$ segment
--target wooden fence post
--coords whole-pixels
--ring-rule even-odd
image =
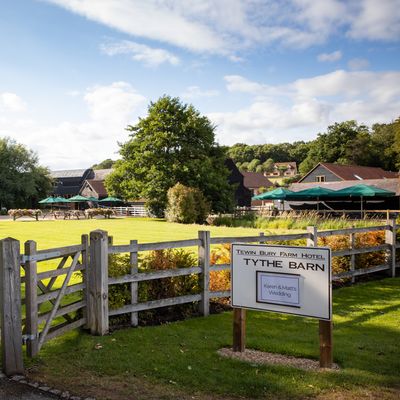
[[[87,307],[88,313],[88,325],[93,335],[103,335],[107,334],[109,330],[108,289],[108,235],[106,231],[98,230],[90,232],[90,265],[88,277],[88,303]]]
[[[138,272],[138,244],[137,240],[131,240],[130,243],[131,250],[130,255],[130,261],[131,269],[129,273],[134,274]],[[138,300],[138,282],[131,282],[131,305],[137,304]],[[131,315],[131,325],[137,328],[138,324],[138,313],[134,311]]]
[[[351,232],[350,235],[349,239],[350,241],[350,249],[353,250],[354,250],[356,246],[355,237],[355,233]],[[350,271],[353,272],[355,271],[355,264],[356,258],[355,254],[352,254],[350,257]],[[355,278],[353,275],[351,278],[351,282],[354,283],[355,283]],[[352,228],[356,227],[353,224]]]
[[[82,252],[81,255],[82,264],[85,268],[82,274],[82,279],[85,286],[84,289],[83,296],[87,306],[83,308],[83,316],[86,321],[85,328],[90,329],[89,323],[88,310],[89,298],[88,300],[89,294],[88,296],[89,290],[88,291],[89,279],[90,260],[89,245],[89,237],[87,234],[81,235]]]
[[[199,265],[202,269],[202,272],[199,276],[199,281],[200,287],[202,291],[202,298],[200,302],[200,312],[205,316],[209,316],[209,282],[210,252],[210,231],[198,231],[198,237],[202,243],[198,247],[198,259]]]
[[[24,374],[22,346],[21,297],[20,258],[20,245],[18,241],[12,238],[7,238],[0,241],[0,315],[1,337],[2,369],[6,375]]]
[[[29,259],[24,263],[25,275],[25,287],[26,309],[26,334],[27,342],[26,349],[28,357],[33,357],[38,354],[39,349],[38,346],[38,314],[37,291],[38,280],[37,275],[37,262],[31,258],[35,256],[37,249],[37,245],[35,241],[30,240],[25,242],[24,246],[25,254]]]
[[[392,219],[387,221],[390,228],[385,230],[385,243],[390,245],[390,247],[388,251],[389,255],[388,259],[389,271],[390,275],[393,277],[397,276],[396,275],[396,219]]]
[[[246,343],[246,310],[242,308],[233,308],[233,346],[232,348],[234,352],[244,352]]]
[[[332,321],[319,320],[319,332],[320,354],[320,368],[332,368],[333,358],[333,327]]]
[[[310,247],[318,247],[318,236],[317,227],[315,226],[309,226],[307,227],[307,231],[309,234],[309,238],[307,238],[307,246]]]
[[[333,326],[332,321],[319,320],[319,336],[320,358],[320,368],[332,368],[333,358]],[[310,226],[306,228],[309,234],[309,238],[307,238],[307,247],[318,247],[318,232],[316,226]]]

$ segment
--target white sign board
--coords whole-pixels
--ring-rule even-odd
[[[231,280],[232,288],[231,303],[233,307],[245,308],[286,313],[327,320],[331,320],[332,311],[331,262],[331,253],[330,248],[268,245],[232,244],[231,265]]]

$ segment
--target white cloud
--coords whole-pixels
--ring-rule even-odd
[[[252,81],[240,76],[225,76],[227,91],[251,94],[254,98],[248,106],[233,112],[217,113],[210,113],[209,117],[216,124],[219,141],[225,144],[232,144],[238,142],[255,143],[276,142],[313,139],[318,132],[325,130],[328,124],[345,120],[354,119],[367,124],[372,124],[378,122],[387,122],[398,117],[400,106],[400,72],[375,72],[338,70],[331,73],[304,79],[299,79],[284,85],[271,86],[267,84]]]
[[[332,62],[340,60],[342,57],[342,52],[338,50],[331,53],[322,53],[318,55],[317,59],[321,62]]]
[[[266,95],[274,93],[274,88],[270,86],[265,84],[261,84],[247,79],[239,75],[228,75],[223,78],[225,79],[227,90],[231,92],[239,92],[251,94],[256,95]]]
[[[400,36],[400,14],[399,9],[400,5],[398,0],[384,0],[380,1],[374,0],[364,0],[354,4],[358,5],[356,12],[353,13],[352,20],[348,34],[351,37],[357,39],[382,40],[399,40]]]
[[[183,48],[196,53],[222,54],[235,62],[242,59],[237,53],[244,49],[261,45],[274,45],[278,44],[298,48],[303,48],[323,43],[331,36],[347,34],[350,38],[373,40],[400,40],[400,14],[398,10],[398,0],[360,0],[356,2],[350,2],[346,0],[326,0],[322,1],[308,0],[204,0],[200,1],[196,0],[170,0],[166,1],[154,0],[115,0],[111,1],[97,0],[46,0],[70,11],[128,34],[134,37],[140,37]]]
[[[187,99],[192,99],[204,97],[214,97],[219,95],[219,91],[211,89],[212,90],[203,90],[201,89],[197,86],[189,86],[181,95],[182,98]]]
[[[26,110],[27,106],[25,102],[17,94],[8,92],[5,92],[1,93],[0,91],[0,111],[2,107],[5,111],[17,112],[21,112]]]
[[[361,58],[354,58],[348,61],[348,67],[352,70],[364,70],[368,68],[369,66],[369,62],[367,59]]]
[[[164,63],[168,63],[175,66],[179,64],[180,62],[179,58],[168,51],[158,48],[154,48],[128,40],[124,40],[119,42],[109,43],[100,45],[102,52],[110,56],[118,54],[127,54],[131,55],[132,59],[153,67]]]
[[[32,119],[28,113],[16,118],[11,118],[0,110],[0,136],[9,136],[39,153],[41,163],[53,169],[76,168],[83,168],[110,157],[117,158],[118,142],[124,142],[129,138],[125,129],[128,124],[134,124],[137,120],[138,116],[144,113],[145,109],[146,98],[140,94],[129,84],[125,82],[115,82],[109,85],[97,86],[87,89],[81,97],[87,106],[87,116],[83,121],[75,123],[67,121],[61,121],[57,124],[50,126]],[[72,101],[76,101],[75,97]]]
[[[132,115],[132,111],[144,103],[145,99],[144,97],[136,92],[129,83],[123,82],[115,82],[107,86],[96,86],[92,88],[89,88],[84,96],[84,99],[89,108],[90,115],[93,121],[107,121],[119,123],[122,121],[128,121]]]

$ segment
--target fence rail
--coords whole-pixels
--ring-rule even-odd
[[[384,271],[394,278],[396,271],[396,249],[400,248],[400,243],[396,241],[396,220],[389,220],[387,224],[373,227],[318,231],[316,227],[307,227],[307,232],[281,235],[266,235],[262,233],[256,236],[222,237],[211,238],[209,231],[200,231],[197,238],[177,241],[139,244],[135,239],[124,245],[114,245],[107,232],[99,230],[91,232],[90,237],[82,235],[81,244],[37,251],[35,241],[27,241],[24,246],[24,254],[20,254],[20,242],[10,238],[0,240],[0,311],[3,369],[7,375],[23,372],[22,353],[22,342],[26,343],[27,356],[31,357],[38,353],[45,342],[72,329],[84,326],[96,335],[105,335],[109,329],[109,316],[130,314],[131,326],[138,326],[138,312],[164,307],[197,302],[201,314],[207,316],[210,311],[210,299],[230,296],[230,290],[210,291],[210,273],[229,270],[230,264],[210,264],[211,247],[219,244],[284,242],[305,239],[308,246],[318,246],[318,239],[338,235],[345,235],[349,237],[347,249],[332,251],[333,257],[349,257],[349,270],[333,276],[333,281],[348,279],[354,282],[357,277]],[[144,252],[197,246],[198,264],[192,267],[140,272],[138,268],[139,254]],[[140,283],[181,276],[198,275],[199,293],[139,302],[138,289]],[[131,302],[117,309],[109,309],[108,299],[109,285],[130,284]],[[130,273],[120,277],[108,277],[109,254],[129,253]],[[367,247],[356,247],[356,234],[383,231],[385,235],[384,244]],[[386,263],[367,268],[356,266],[356,256],[374,252],[385,252]],[[38,264],[44,261],[56,263],[56,267],[51,270],[38,272]],[[26,306],[26,315],[23,319],[21,304]],[[21,284],[25,286],[25,298],[22,298]],[[71,280],[78,273],[81,280]],[[21,266],[25,273],[21,276]],[[46,309],[40,309],[46,303]]]
[[[144,206],[130,206],[128,207],[112,207],[112,209],[115,213],[116,215],[127,216],[144,217],[148,217],[149,213],[148,212]]]

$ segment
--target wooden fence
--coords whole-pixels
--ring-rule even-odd
[[[210,311],[210,298],[230,297],[230,291],[209,291],[210,271],[230,270],[230,264],[210,265],[211,246],[221,244],[282,242],[305,239],[308,246],[318,246],[318,238],[340,235],[349,235],[349,248],[332,252],[333,257],[350,256],[350,270],[333,276],[333,280],[350,279],[376,272],[383,271],[394,277],[396,273],[396,249],[400,248],[400,243],[396,242],[396,220],[391,220],[385,225],[363,228],[349,228],[337,230],[319,231],[314,227],[309,227],[305,233],[278,235],[264,235],[241,237],[220,237],[210,238],[210,231],[200,231],[197,238],[177,241],[140,244],[135,239],[124,245],[114,245],[106,232],[99,230],[90,233],[90,237],[83,235],[80,243],[72,246],[37,251],[35,241],[27,241],[24,246],[24,254],[20,254],[20,242],[11,238],[0,240],[0,308],[2,363],[3,372],[9,375],[23,372],[23,344],[26,344],[27,356],[32,357],[38,353],[45,342],[70,330],[83,326],[95,335],[106,335],[109,330],[109,316],[129,314],[132,326],[138,326],[138,312],[169,306],[198,302],[201,315],[208,316]],[[201,291],[197,294],[142,302],[138,301],[138,284],[142,282],[166,278],[193,275],[198,275]],[[138,272],[138,261],[140,252],[187,247],[198,247],[198,264],[191,267],[156,271]],[[117,309],[109,309],[108,302],[109,285],[130,284],[131,303]],[[109,254],[130,253],[130,274],[113,278],[108,277]],[[375,231],[385,231],[385,243],[381,245],[359,248],[355,246],[355,235]],[[356,255],[382,251],[386,253],[385,264],[367,268],[356,268]],[[56,262],[51,270],[47,264],[42,269],[38,264],[43,263]]]
[[[145,207],[141,205],[135,205],[137,206],[121,207],[112,207],[112,209],[115,213],[116,215],[125,216],[143,217],[147,217],[150,215],[149,214]]]

